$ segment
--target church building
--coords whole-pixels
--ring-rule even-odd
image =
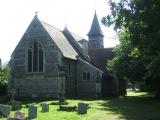
[[[105,70],[105,65],[107,57],[105,56],[112,56],[112,49],[104,48],[103,41],[104,36],[99,24],[98,19],[96,13],[95,13],[91,27],[91,28],[88,34],[89,41],[75,34],[70,31],[66,27],[62,30],[56,28],[51,25],[40,20],[36,14],[35,16],[24,34],[13,52],[11,56],[10,64],[11,68],[11,78],[9,82],[9,90],[14,89],[17,97],[57,97],[60,93],[64,93],[66,97],[102,97],[102,88],[101,90],[102,82],[102,75]]]

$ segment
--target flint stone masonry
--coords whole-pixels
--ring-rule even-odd
[[[43,112],[49,112],[49,104],[45,103],[41,103],[42,111]]]
[[[2,116],[6,117],[10,115],[11,110],[11,106],[10,105],[6,105],[0,104],[0,112],[2,115]]]
[[[37,107],[32,105],[33,106],[29,106],[28,111],[28,118],[30,119],[37,118]]]

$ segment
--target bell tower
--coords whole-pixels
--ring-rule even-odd
[[[91,27],[89,33],[87,34],[89,41],[89,48],[104,48],[103,38],[104,36],[99,24],[96,12],[95,12]]]

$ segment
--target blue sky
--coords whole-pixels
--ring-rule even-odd
[[[39,19],[52,25],[60,29],[64,29],[65,25],[71,31],[87,39],[86,35],[89,31],[94,14],[95,10],[96,10],[99,21],[100,21],[103,16],[105,16],[110,13],[109,7],[107,1],[108,0],[1,0],[0,3],[0,13],[1,17],[0,22],[0,58],[1,58],[3,62],[8,61],[9,61],[10,57],[11,54],[20,40],[35,14],[35,11],[38,11],[38,15]],[[104,39],[104,46],[107,47],[111,47],[116,45],[117,44],[117,40],[115,39],[116,35],[112,28],[108,28],[104,26],[100,23],[103,32],[105,36]]]

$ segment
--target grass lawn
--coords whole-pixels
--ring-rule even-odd
[[[38,107],[38,113],[38,117],[34,120],[160,120],[160,101],[155,100],[153,97],[145,93],[139,92],[128,92],[128,94],[126,97],[122,97],[118,99],[114,98],[115,99],[87,100],[66,100],[68,101],[70,105],[77,105],[78,102],[82,101],[86,101],[90,104],[91,108],[89,109],[87,114],[83,115],[76,114],[78,113],[76,112],[71,112],[57,111],[58,107],[59,106],[54,105],[50,105],[50,111],[46,113],[41,112],[41,107]],[[30,104],[35,104],[38,106],[45,101],[38,101],[31,102],[31,101],[27,103]],[[25,112],[26,117],[27,115],[27,108],[22,108],[22,111]],[[44,102],[50,103],[54,101],[52,101],[46,101]],[[0,120],[6,120],[6,118],[1,118]],[[15,112],[10,113],[13,115],[14,113]]]

